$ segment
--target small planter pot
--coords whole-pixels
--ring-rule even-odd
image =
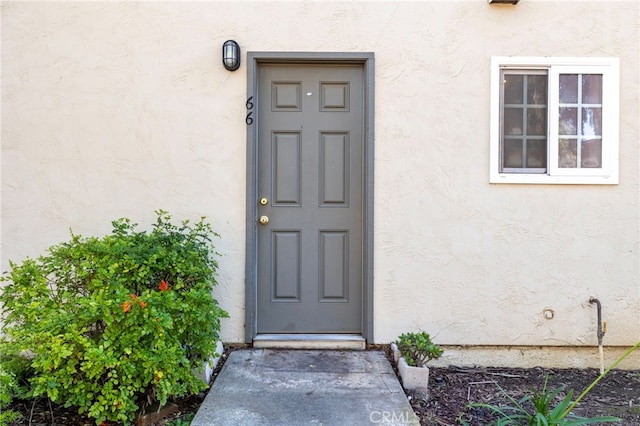
[[[409,366],[404,358],[401,354],[396,345],[393,342],[391,345],[393,353],[397,366],[399,374],[402,379],[403,387],[408,390],[415,390],[419,388],[428,388],[429,368],[425,366],[423,367],[419,367]]]

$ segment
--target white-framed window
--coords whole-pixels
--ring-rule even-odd
[[[491,59],[490,183],[575,184],[618,184],[619,106],[619,60],[615,58],[495,57]]]

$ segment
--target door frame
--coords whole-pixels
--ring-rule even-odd
[[[362,311],[362,335],[369,342],[373,342],[373,239],[374,233],[373,222],[374,192],[374,52],[247,52],[247,114],[246,119],[247,131],[246,233],[245,288],[245,341],[250,344],[257,334],[257,262],[258,250],[257,246],[258,216],[258,163],[257,159],[258,126],[259,120],[257,104],[258,70],[261,64],[359,64],[363,66],[364,90],[363,105],[364,109],[363,136],[364,161],[363,168],[363,222]]]

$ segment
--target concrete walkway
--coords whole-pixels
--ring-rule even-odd
[[[382,351],[283,350],[263,349],[235,350],[229,356],[193,421],[191,426],[254,425],[266,426],[301,425],[420,425],[389,362]]]

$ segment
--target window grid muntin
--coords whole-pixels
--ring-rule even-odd
[[[501,173],[510,173],[543,174],[547,173],[548,159],[549,152],[548,145],[548,131],[549,121],[547,116],[546,123],[547,130],[544,135],[528,135],[528,109],[545,109],[548,116],[549,108],[549,98],[548,93],[549,81],[547,69],[537,69],[533,68],[525,69],[504,68],[506,69],[501,69],[500,76],[501,85],[500,90],[500,157],[499,164]],[[522,104],[505,104],[505,95],[506,75],[523,75],[522,96]],[[529,103],[528,90],[529,76],[542,75],[546,76],[546,102],[542,104],[537,104]],[[520,136],[511,134],[505,134],[504,125],[505,108],[522,108],[522,128]],[[545,167],[527,167],[527,152],[529,140],[544,141],[546,148],[544,156],[544,161]],[[522,150],[521,159],[523,167],[505,167],[505,142],[508,140],[520,140]]]

